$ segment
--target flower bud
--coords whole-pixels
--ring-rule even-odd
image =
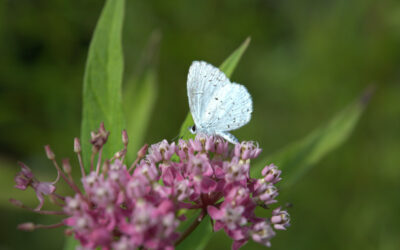
[[[63,169],[65,173],[70,174],[71,172],[71,166],[69,162],[69,159],[67,158],[65,159],[63,159],[62,163]]]
[[[18,200],[14,199],[11,198],[10,200],[9,198],[9,202],[18,207],[23,207],[24,206],[22,202]]]
[[[55,155],[51,149],[49,145],[46,145],[45,147],[45,151],[48,159],[53,160],[55,159]]]
[[[79,138],[75,138],[74,141],[74,152],[76,153],[80,153],[81,151],[81,146]]]
[[[125,146],[129,145],[128,144],[128,140],[129,142],[128,137],[128,135],[126,130],[123,130],[122,133],[122,141]]]
[[[19,224],[17,228],[20,230],[27,231],[33,231],[35,229],[35,225],[33,223],[29,222],[21,224]]]
[[[146,144],[138,151],[137,155],[139,158],[143,158],[146,154],[148,148],[148,144]]]

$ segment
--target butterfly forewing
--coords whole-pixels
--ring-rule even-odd
[[[212,94],[217,90],[230,83],[228,78],[217,68],[205,62],[194,61],[190,67],[189,70],[187,85],[189,104],[190,109],[194,122],[198,126],[203,123],[202,118],[202,114],[207,111],[207,107],[212,97]]]

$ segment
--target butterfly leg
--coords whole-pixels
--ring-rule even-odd
[[[217,135],[221,137],[229,142],[233,144],[235,144],[239,143],[238,139],[233,135],[227,132],[216,132],[216,136]]]

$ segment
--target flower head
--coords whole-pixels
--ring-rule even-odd
[[[131,249],[135,248],[158,249],[172,249],[187,236],[178,230],[181,221],[187,218],[180,213],[188,209],[196,209],[201,212],[197,222],[209,214],[213,221],[215,230],[224,230],[234,241],[232,248],[237,249],[250,239],[270,247],[270,240],[276,235],[273,229],[284,230],[289,226],[289,214],[280,208],[273,210],[271,218],[261,218],[255,215],[255,207],[275,203],[279,191],[274,185],[280,181],[280,170],[274,165],[266,166],[262,172],[263,178],[255,179],[250,177],[250,161],[258,156],[262,150],[253,142],[241,142],[230,149],[228,143],[222,139],[210,136],[201,135],[187,141],[181,140],[176,144],[164,140],[149,147],[145,145],[138,153],[138,158],[129,168],[125,165],[124,158],[129,140],[125,130],[122,135],[124,149],[116,153],[113,158],[101,161],[101,156],[96,165],[85,166],[92,171],[86,173],[81,158],[81,147],[78,139],[74,140],[74,150],[78,155],[82,176],[80,180],[82,184],[80,189],[71,175],[73,168],[67,160],[63,160],[63,170],[59,167],[53,153],[46,146],[46,153],[56,168],[57,172],[72,189],[73,195],[64,197],[54,191],[56,182],[38,182],[28,167],[21,163],[21,170],[15,178],[16,188],[24,190],[29,187],[34,189],[40,202],[37,211],[43,214],[62,214],[66,217],[58,224],[46,226],[27,223],[20,225],[20,229],[29,230],[45,227],[68,226],[67,234],[72,235],[79,240],[82,247],[88,249],[102,248],[107,249]],[[93,132],[91,141],[93,148],[92,153],[100,155],[109,135],[102,124],[97,132]],[[61,211],[41,211],[45,196],[61,207]],[[26,208],[20,201],[12,200],[13,204]]]

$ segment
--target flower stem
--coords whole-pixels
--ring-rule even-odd
[[[98,156],[98,159],[96,169],[96,175],[99,175],[100,168],[101,162],[101,160],[103,148],[100,148]]]
[[[174,245],[176,246],[178,245],[184,240],[193,232],[206,216],[207,215],[203,212],[201,212],[199,216],[195,220],[185,231],[175,243]]]
[[[81,152],[78,152],[77,154],[80,167],[81,171],[81,174],[83,178],[86,177],[86,176],[83,163]]]

